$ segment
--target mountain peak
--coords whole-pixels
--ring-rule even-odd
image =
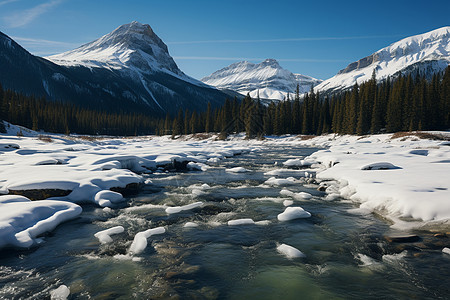
[[[281,67],[276,59],[269,58],[265,60],[261,63],[261,65],[266,66],[272,66],[281,68]]]
[[[132,23],[122,25],[117,28],[112,32],[110,33],[110,37],[119,36],[141,35],[141,38],[145,37],[154,38],[156,35],[149,24],[143,24],[139,22],[135,21],[131,22]]]
[[[113,31],[92,42],[83,45],[73,50],[63,53],[51,56],[47,58],[55,63],[62,65],[82,65],[90,67],[106,67],[117,69],[131,68],[146,72],[162,71],[166,72],[168,71],[180,76],[186,76],[179,69],[169,53],[166,45],[154,32],[150,25],[135,21],[120,26]]]
[[[202,79],[204,83],[215,86],[221,89],[229,89],[234,90],[244,95],[248,93],[253,97],[257,97],[258,93],[261,98],[276,100],[282,100],[286,98],[288,93],[294,94],[298,83],[302,93],[309,91],[312,85],[316,85],[322,81],[311,77],[293,73],[281,67],[278,62],[274,59],[269,58],[257,64],[244,61],[234,63]]]

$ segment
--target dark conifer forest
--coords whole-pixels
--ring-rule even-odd
[[[374,72],[372,79],[360,85],[355,85],[352,89],[333,95],[322,95],[313,91],[307,94],[301,99],[298,92],[283,101],[265,106],[258,100],[246,96],[242,101],[227,99],[222,107],[213,110],[210,105],[202,112],[179,111],[175,116],[168,115],[164,118],[156,118],[136,113],[111,113],[82,108],[62,102],[52,102],[44,99],[21,95],[10,90],[3,90],[0,85],[0,119],[36,130],[59,133],[118,135],[170,134],[173,136],[196,133],[219,133],[221,138],[225,138],[228,134],[245,131],[248,138],[260,137],[267,135],[298,134],[317,135],[326,133],[355,134],[361,135],[373,133],[422,130],[445,130],[450,128],[450,67],[442,74],[435,74],[430,81],[418,74],[398,77],[377,83]]]

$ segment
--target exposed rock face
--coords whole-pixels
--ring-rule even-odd
[[[338,74],[348,73],[352,71],[362,69],[367,67],[371,65],[379,60],[379,57],[377,53],[375,53],[371,55],[357,61],[350,64],[344,69],[339,71]]]

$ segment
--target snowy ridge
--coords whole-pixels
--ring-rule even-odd
[[[201,79],[205,83],[221,89],[229,89],[234,90],[244,95],[250,94],[251,97],[255,98],[259,95],[260,98],[265,99],[282,100],[287,98],[287,94],[290,93],[293,99],[298,82],[301,94],[309,91],[311,87],[318,84],[322,81],[308,76],[299,74],[295,74],[281,67],[275,59],[268,59],[258,64],[254,64],[247,61],[243,61],[231,64],[231,65],[213,73],[211,75]]]
[[[371,55],[350,64],[333,77],[316,86],[314,90],[331,92],[349,88],[356,83],[360,84],[370,79],[374,69],[375,71],[377,80],[381,80],[393,75],[406,69],[416,66],[420,71],[420,65],[424,65],[426,71],[433,73],[443,70],[450,64],[450,26],[448,26],[422,34],[406,38],[394,43],[389,46],[379,50]]]

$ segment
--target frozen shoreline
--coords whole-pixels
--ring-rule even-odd
[[[11,190],[53,189],[69,191],[67,196],[33,200],[18,196],[0,196],[0,214],[1,228],[10,228],[12,223],[22,220],[20,230],[10,230],[0,237],[0,246],[29,247],[39,242],[38,235],[54,228],[60,223],[77,216],[81,213],[80,203],[93,203],[102,207],[113,207],[124,200],[121,194],[109,189],[145,182],[140,173],[165,172],[163,165],[174,165],[174,161],[189,169],[202,170],[222,159],[244,152],[261,150],[273,144],[317,147],[327,149],[318,151],[308,157],[288,160],[279,172],[267,172],[268,180],[274,183],[289,180],[294,184],[301,178],[315,174],[320,188],[328,194],[326,199],[331,200],[342,198],[361,203],[352,213],[363,214],[378,212],[393,222],[393,228],[405,230],[438,223],[448,229],[450,217],[450,183],[448,176],[450,169],[450,149],[449,142],[419,139],[415,136],[392,139],[390,134],[363,136],[365,137],[328,135],[304,140],[296,136],[268,137],[262,141],[244,139],[243,134],[232,136],[226,141],[216,141],[214,136],[201,140],[185,137],[174,140],[167,136],[162,137],[114,138],[91,140],[69,138],[61,135],[50,135],[51,142],[38,139],[38,134],[31,132],[27,133],[28,137],[16,137],[13,131],[8,135],[0,135],[0,194],[6,194]],[[50,226],[42,227],[35,236],[31,235],[21,244],[17,234],[48,218]],[[65,206],[32,220],[26,217],[37,206],[55,207],[55,203]],[[5,212],[6,205],[17,207],[14,216]],[[63,217],[55,217],[58,210],[66,212]],[[284,167],[300,167],[301,172]],[[406,222],[404,218],[412,218],[415,220]]]

